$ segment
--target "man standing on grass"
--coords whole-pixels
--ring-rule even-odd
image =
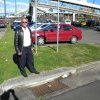
[[[38,70],[37,72],[34,66],[33,58],[32,47],[32,42],[31,38],[32,40],[32,35],[30,29],[28,27],[28,19],[24,17],[21,19],[21,26],[20,27],[16,27],[18,28],[15,30],[15,34],[14,43],[15,49],[18,56],[18,66],[22,75],[25,77],[27,77],[26,70],[25,72],[25,67],[27,67],[31,73],[39,74]]]

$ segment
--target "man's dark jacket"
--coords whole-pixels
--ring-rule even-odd
[[[23,31],[21,26],[17,27],[15,31],[14,44],[16,52],[17,53],[24,51],[23,50],[23,40],[24,36]],[[32,46],[32,33],[30,29],[28,28],[30,32],[31,44],[31,48]]]

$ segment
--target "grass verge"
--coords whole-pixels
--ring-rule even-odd
[[[59,47],[59,51],[57,54],[56,50],[56,46],[53,45],[49,46],[44,46],[38,47],[38,54],[34,53],[34,60],[36,68],[41,72],[42,71],[46,71],[61,67],[76,67],[80,65],[88,63],[94,61],[100,60],[100,45],[90,44],[60,44]],[[17,66],[13,61],[12,58],[15,51],[14,48],[14,32],[8,27],[5,35],[0,40],[0,83],[1,83],[5,80],[9,79],[13,77],[19,76],[20,74],[19,70]],[[30,72],[26,69],[28,73]]]

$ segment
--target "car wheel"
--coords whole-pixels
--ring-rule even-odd
[[[77,38],[78,37],[74,36],[72,37],[70,42],[73,44],[75,44],[77,42]]]
[[[37,44],[40,45],[44,45],[45,44],[45,40],[44,37],[38,37],[37,40]]]

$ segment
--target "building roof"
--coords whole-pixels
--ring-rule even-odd
[[[61,0],[59,1],[66,2],[73,4],[84,6],[93,8],[98,9],[100,10],[100,5],[95,4],[87,2],[86,0]],[[52,1],[56,1],[58,0],[54,0]]]

